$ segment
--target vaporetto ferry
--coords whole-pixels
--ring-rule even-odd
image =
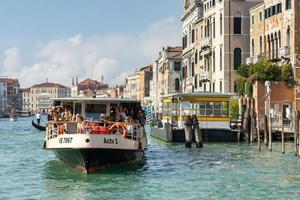
[[[236,141],[240,139],[239,131],[233,130],[231,129],[230,108],[230,102],[232,95],[228,94],[208,92],[200,92],[196,93],[177,93],[164,96],[161,98],[162,106],[159,115],[158,123],[153,126],[152,125],[151,136],[169,142],[185,142],[184,123],[185,116],[190,115],[196,115],[198,120],[204,141]]]
[[[53,98],[53,109],[69,109],[73,114],[73,120],[67,121],[56,119],[56,112],[53,120],[47,123],[45,140],[43,148],[46,150],[52,150],[59,159],[81,171],[88,173],[96,171],[105,167],[117,164],[141,160],[147,147],[147,140],[145,130],[142,123],[143,119],[142,109],[139,101],[127,99],[111,98],[102,98],[72,97],[68,98]]]

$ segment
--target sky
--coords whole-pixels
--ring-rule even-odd
[[[127,74],[154,62],[163,46],[175,46],[181,44],[181,26],[180,17],[182,13],[183,0],[50,0],[0,0],[0,76],[6,76],[19,79],[22,88],[47,81],[60,83],[70,86],[72,77],[78,76],[79,80],[90,78],[100,80],[103,74],[105,82],[113,85],[123,83]]]

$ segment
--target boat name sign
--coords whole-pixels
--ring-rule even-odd
[[[63,144],[64,143],[72,143],[73,138],[71,137],[66,137],[62,138],[59,138],[59,143]]]

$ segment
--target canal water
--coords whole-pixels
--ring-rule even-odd
[[[292,145],[288,144],[288,152],[285,156],[280,153],[280,144],[274,144],[274,152],[264,151],[258,152],[256,147],[243,144],[239,145],[235,143],[215,143],[205,144],[203,149],[185,149],[183,144],[172,145],[149,138],[149,148],[142,163],[123,166],[107,169],[95,174],[87,175],[75,171],[62,163],[50,152],[41,149],[45,133],[34,130],[31,126],[31,118],[19,118],[17,122],[10,122],[6,119],[0,119],[0,199],[77,199],[81,200],[100,199],[232,199],[299,199],[300,193],[300,160],[292,154]]]

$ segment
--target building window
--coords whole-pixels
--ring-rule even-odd
[[[220,82],[220,93],[224,92],[223,91],[223,84],[221,80]]]
[[[204,92],[206,92],[206,84],[205,82],[203,86],[204,88]]]
[[[176,78],[175,81],[175,91],[179,91],[180,89],[180,82],[179,78]]]
[[[215,72],[215,51],[213,51],[212,54],[212,61],[213,63],[212,62],[213,66],[213,72]]]
[[[215,38],[215,18],[213,18],[213,38]]]
[[[259,46],[260,50],[260,54],[262,54],[262,45],[263,47],[262,40],[262,36],[260,36]]]
[[[198,87],[198,73],[197,75],[196,73],[194,82],[195,88],[196,90]]]
[[[278,43],[280,49],[281,47],[281,32],[279,30],[278,35]]]
[[[292,0],[287,0],[285,1],[286,9],[286,10],[291,9],[291,4],[292,6],[291,1]]]
[[[241,34],[241,17],[234,17],[234,34]]]
[[[175,61],[174,64],[174,71],[180,71],[181,69],[181,62],[179,61]]]
[[[192,33],[192,43],[196,42],[195,41],[195,30],[193,28]]]
[[[252,58],[254,55],[254,47],[255,49],[254,44],[254,39],[252,39],[251,46],[251,50]]]
[[[287,32],[287,37],[286,44],[289,48],[291,39],[290,27],[288,27]]]
[[[251,23],[253,26],[254,22],[254,15],[252,15],[251,18]]]
[[[212,92],[215,92],[215,82],[213,82],[212,87]]]
[[[220,53],[219,51],[220,55],[219,53],[220,61],[220,71],[222,71],[223,55],[222,57],[223,53],[222,50],[223,52],[222,47],[221,45],[220,49]]]
[[[194,76],[194,71],[195,73],[194,68],[194,62],[192,62],[192,67],[191,71],[192,69],[191,73],[193,73],[190,75]]]
[[[222,23],[223,25],[223,20],[222,13],[220,13],[220,35],[222,35],[223,29],[222,31],[223,28]]]
[[[259,17],[261,22],[263,20],[263,16],[262,12],[259,12]]]
[[[281,13],[282,11],[282,4],[280,3],[278,4],[277,5],[277,13]]]
[[[242,50],[239,48],[235,48],[234,51],[234,68],[236,71],[241,64],[242,60]]]
[[[195,57],[195,64],[199,63],[198,62],[198,50],[196,48]]]

